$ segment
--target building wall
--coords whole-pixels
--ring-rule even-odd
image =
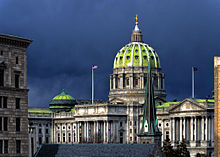
[[[220,156],[220,129],[219,131],[220,127],[220,111],[219,106],[220,108],[220,101],[219,103],[220,99],[220,57],[214,57],[214,84],[215,100],[215,117],[214,126],[215,126],[214,128],[215,132],[214,130],[215,138],[214,137],[215,145],[215,156],[218,157]]]
[[[5,35],[0,34],[0,95],[0,116],[1,114],[0,121],[0,154],[4,154],[4,156],[28,156],[28,94],[27,83],[26,58],[27,52],[26,48],[32,41],[27,39]]]
[[[51,114],[52,119],[50,121],[55,128],[51,127],[51,137],[53,137],[53,131],[54,133],[54,138],[51,138],[51,143],[137,143],[137,136],[142,126],[142,117],[143,112],[142,105],[134,102],[132,102],[125,104],[99,104],[93,105],[89,104],[83,105],[76,105],[75,107],[76,113],[61,113]],[[213,103],[206,103],[208,102],[199,103],[191,99],[185,99],[185,100],[175,105],[171,105],[170,108],[158,108],[157,111],[158,127],[162,133],[162,143],[168,136],[171,140],[171,142],[174,147],[184,139],[186,140],[188,149],[191,155],[196,157],[197,153],[211,155],[213,154],[214,141],[213,130],[214,126],[213,113],[214,115]],[[29,121],[33,121],[38,122],[39,115],[36,115],[36,118],[32,117]],[[58,133],[60,140],[58,142]],[[147,126],[145,126],[145,130],[147,130]],[[71,136],[69,141],[69,135]]]

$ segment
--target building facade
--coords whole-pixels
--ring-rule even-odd
[[[142,39],[142,34],[136,22],[135,28],[132,33],[131,42],[122,48],[115,56],[113,68],[113,73],[110,77],[110,82],[109,101],[94,104],[81,102],[74,104],[73,99],[67,94],[60,94],[54,98],[51,102],[59,102],[50,104],[50,108],[29,108],[29,157],[35,153],[42,143],[131,143],[138,143],[138,135],[141,129],[148,130],[147,124],[142,127],[143,117],[143,106],[145,101],[146,79],[148,65],[150,62],[152,73],[152,77],[154,84],[154,92],[155,96],[158,127],[162,134],[162,142],[167,138],[171,139],[172,144],[175,148],[178,143],[185,139],[191,156],[195,156],[199,153],[204,154],[209,156],[213,155],[214,137],[214,103],[213,99],[188,99],[178,102],[165,102],[166,94],[164,84],[164,75],[161,71],[159,58],[156,52],[149,44],[145,44]],[[71,110],[69,106],[72,106]],[[68,105],[67,102],[68,97]]]
[[[27,77],[27,63],[26,59],[27,53],[27,48],[32,41],[31,40],[18,37],[0,34],[0,116],[0,155],[9,156],[21,156],[28,157],[28,100]]]

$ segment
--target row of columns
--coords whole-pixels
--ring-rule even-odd
[[[113,142],[117,142],[119,141],[118,132],[119,127],[119,123],[115,121],[80,121],[76,122],[76,129],[77,143],[86,142],[93,142],[104,143]]]
[[[170,121],[170,131],[169,129],[170,135],[169,137],[173,142],[178,141],[182,141],[183,139],[183,138],[188,141],[214,141],[214,118],[213,116],[211,117],[204,116],[200,117],[189,117],[171,118]],[[163,122],[162,125],[162,133],[164,132],[163,129]],[[162,139],[164,139],[163,137],[162,135]]]
[[[138,76],[134,76],[134,74],[130,74],[126,77],[123,76],[126,74],[113,74],[112,76],[111,74],[110,85],[110,89],[130,89],[137,88],[144,89],[145,87],[145,82],[146,80],[144,78],[144,74],[140,74],[139,78]],[[161,75],[157,76],[156,74],[156,77],[153,77],[157,79],[157,83],[155,83],[155,89],[159,90],[163,90],[164,88],[164,79]],[[134,80],[134,79],[138,79],[138,83],[137,87],[135,87]],[[127,85],[127,83],[126,79],[129,79],[129,85]]]

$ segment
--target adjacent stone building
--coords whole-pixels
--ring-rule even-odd
[[[0,34],[0,157],[3,153],[4,156],[21,156],[28,157],[28,100],[27,77],[27,63],[26,59],[27,55],[27,48],[32,41],[28,39],[8,35]]]

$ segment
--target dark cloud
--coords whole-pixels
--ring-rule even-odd
[[[96,91],[95,95],[97,99],[108,99],[109,83],[109,76],[112,72],[113,60],[117,51],[123,46],[129,42],[131,33],[134,26],[134,16],[139,13],[140,21],[140,27],[143,33],[145,42],[150,44],[158,53],[161,61],[162,69],[166,76],[165,85],[168,97],[168,100],[181,99],[191,96],[191,67],[195,65],[199,69],[196,73],[196,96],[203,98],[210,94],[213,89],[213,56],[219,55],[220,49],[219,39],[220,33],[219,29],[220,27],[220,2],[216,0],[211,1],[201,0],[192,1],[188,0],[184,1],[169,0],[151,0],[123,1],[111,0],[107,1],[97,0],[92,0],[77,1],[65,0],[61,1],[55,0],[40,0],[36,1],[24,0],[20,1],[12,0],[2,0],[0,3],[0,33],[11,34],[33,39],[34,41],[28,49],[28,85],[30,89],[29,96],[29,104],[33,106],[46,106],[52,97],[59,93],[64,88],[70,94],[78,99],[89,99],[91,94],[91,66],[95,64],[100,67],[95,72],[95,83]]]

